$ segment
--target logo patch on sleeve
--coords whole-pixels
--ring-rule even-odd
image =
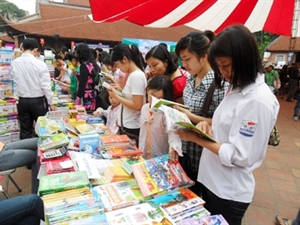
[[[249,120],[243,120],[243,121],[240,128],[239,133],[247,137],[251,137],[253,136],[256,129],[257,123],[254,122]]]

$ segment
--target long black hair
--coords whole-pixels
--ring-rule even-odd
[[[156,75],[158,76],[154,76],[149,82],[147,88],[147,90],[153,89],[156,90],[162,90],[164,95],[164,97],[163,98],[167,100],[174,101],[173,96],[173,85],[171,80],[168,76],[162,75]]]
[[[233,77],[231,82],[233,86],[233,89],[238,87],[243,88],[248,85],[255,82],[258,73],[263,73],[263,68],[260,57],[256,42],[254,38],[249,29],[242,25],[235,25],[227,28],[216,36],[210,47],[208,59],[215,74],[215,81],[218,86],[221,86],[222,77],[219,69],[216,63],[215,59],[218,57],[232,57],[232,73]]]
[[[158,59],[163,62],[165,62],[167,63],[167,67],[166,70],[165,75],[173,74],[177,69],[177,67],[173,61],[171,56],[169,52],[165,46],[161,44],[160,44],[152,48],[151,49],[151,50],[147,52],[146,56],[145,57],[147,61],[150,57],[152,57]]]
[[[143,62],[144,60],[141,53],[136,45],[129,45],[121,43],[119,43],[114,47],[112,52],[111,55],[111,61],[114,62],[118,61],[122,61],[125,56],[129,61],[133,61],[138,68],[143,71],[144,71],[144,64]]]

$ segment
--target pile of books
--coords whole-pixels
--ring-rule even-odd
[[[142,151],[132,144],[127,135],[113,135],[105,125],[92,117],[88,117],[91,123],[87,123],[85,114],[80,114],[86,121],[75,124],[65,119],[58,120],[46,117],[38,119],[42,125],[39,129],[41,136],[38,143],[41,163],[46,172],[40,179],[39,193],[44,198],[46,224],[64,225],[73,224],[158,224],[166,225],[171,224],[181,225],[186,224],[227,224],[221,215],[212,216],[205,208],[205,202],[188,188],[195,184],[186,174],[178,161],[171,161],[168,154],[146,160],[141,157]]]

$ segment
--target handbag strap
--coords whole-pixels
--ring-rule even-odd
[[[215,89],[215,82],[214,79],[210,86],[207,92],[202,108],[202,116],[204,117],[208,117],[208,111],[210,107],[212,101],[212,97]]]
[[[121,127],[122,131],[124,127],[123,126],[123,103],[121,106],[121,113],[120,117],[121,121],[120,120],[121,124]]]

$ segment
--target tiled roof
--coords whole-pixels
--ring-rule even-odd
[[[274,51],[291,51],[289,50],[290,42],[290,37],[282,36],[280,36],[271,43],[269,45],[266,50],[271,52]],[[300,37],[297,37],[296,39],[295,50],[293,51],[300,51]]]
[[[90,5],[89,0],[68,0],[64,3],[75,5],[82,6],[86,6],[90,7]]]
[[[75,7],[61,4],[43,3],[39,3],[40,13],[40,18],[26,23],[13,23],[9,21],[4,21],[14,29],[19,31],[22,34],[33,34],[43,36],[54,36],[55,33],[59,34],[61,38],[74,38],[90,40],[116,41],[120,41],[124,38],[132,38],[147,39],[171,41],[177,41],[186,34],[195,30],[186,26],[182,26],[171,28],[150,28],[139,26],[123,20],[111,23],[95,23],[89,19],[88,15],[92,13],[88,7]]]
[[[14,40],[6,34],[2,35],[0,35],[0,40],[11,43],[14,43]]]

